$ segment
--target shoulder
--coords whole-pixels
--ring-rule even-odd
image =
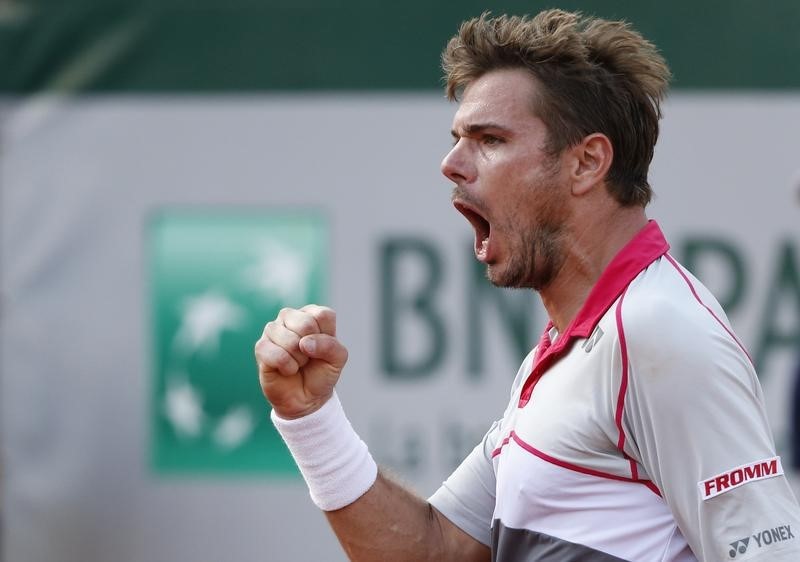
[[[629,286],[617,303],[617,317],[618,325],[630,343],[645,346],[660,346],[667,344],[695,347],[698,338],[705,339],[721,331],[727,333],[730,329],[727,317],[717,301],[704,285],[670,256],[666,255],[646,268]]]
[[[659,373],[665,371],[698,373],[715,371],[720,369],[749,370],[749,357],[733,331],[725,314],[718,302],[706,287],[669,255],[665,255],[647,268],[632,282],[617,304],[616,318],[621,347],[627,352],[629,362],[641,372]]]

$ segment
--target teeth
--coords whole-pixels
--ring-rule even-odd
[[[481,246],[480,250],[482,254],[486,254],[486,253],[488,249],[488,242],[489,244],[488,238],[484,238],[481,242]]]

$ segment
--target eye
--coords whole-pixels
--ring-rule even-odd
[[[493,135],[483,135],[481,139],[484,145],[492,146],[503,143],[503,140]]]

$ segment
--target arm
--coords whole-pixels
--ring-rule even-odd
[[[326,512],[327,518],[349,557],[354,560],[378,560],[385,562],[396,560],[489,560],[489,549],[454,525],[427,502],[380,474],[376,478],[374,461],[347,421],[334,394],[334,387],[347,360],[347,351],[336,337],[335,313],[331,309],[309,304],[299,310],[283,309],[276,320],[267,324],[255,350],[262,390],[273,407],[273,420],[289,446],[309,485],[312,497]]]
[[[677,523],[698,559],[702,561],[735,559],[800,560],[800,542],[789,537],[800,524],[800,511],[777,460],[762,464],[776,455],[758,379],[747,355],[723,325],[701,308],[674,321],[675,311],[658,305],[637,303],[624,309],[630,371],[623,421],[628,440],[625,450],[642,464],[670,507]],[[653,334],[652,318],[669,319],[672,315],[674,320],[659,322],[657,334]],[[761,540],[765,531],[770,535],[766,541]]]
[[[487,561],[491,558],[489,548],[464,532],[446,518],[428,502],[408,491],[380,472],[377,480],[370,490],[355,502],[339,510],[326,512],[326,516],[349,558],[355,561],[379,560],[384,561],[402,560],[413,561],[421,560],[442,561]]]

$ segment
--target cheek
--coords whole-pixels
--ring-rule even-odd
[[[569,205],[564,188],[549,174],[547,177],[537,177],[529,180],[527,185],[518,187],[520,192],[516,207],[516,211],[522,222],[531,225],[541,226],[543,222],[551,225],[562,222],[569,215]]]
[[[551,170],[531,165],[530,158],[516,155],[512,158],[495,154],[491,165],[485,159],[482,174],[483,195],[492,212],[493,219],[498,227],[517,230],[536,226],[540,217],[545,218],[561,205],[561,196],[557,175]]]

